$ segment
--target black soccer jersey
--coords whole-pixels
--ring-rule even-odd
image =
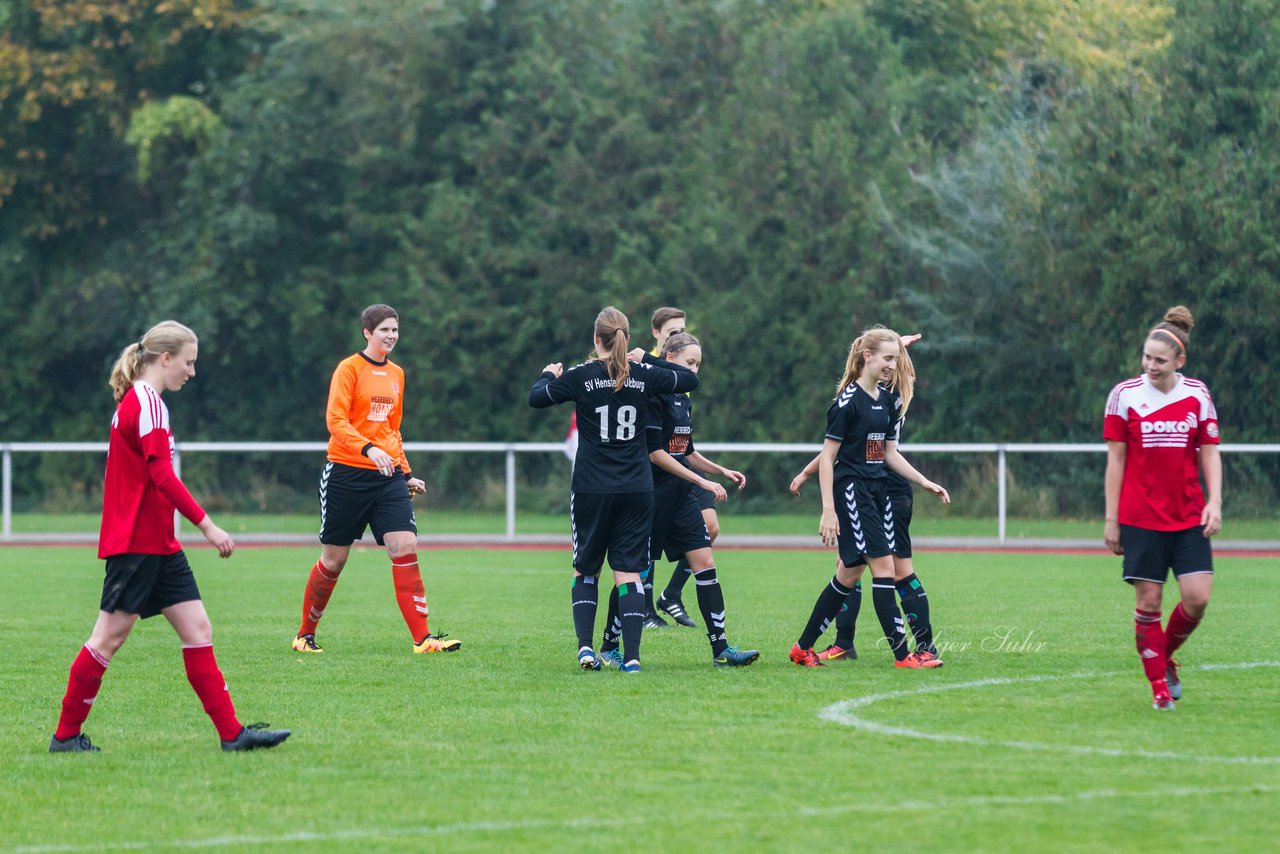
[[[829,409],[826,438],[842,442],[834,464],[834,475],[836,480],[851,476],[861,479],[881,479],[886,476],[885,453],[885,441],[896,441],[901,425],[901,399],[897,393],[883,386],[877,386],[878,398],[874,399],[853,381],[839,394]]]
[[[689,467],[687,458],[694,450],[690,397],[682,393],[660,395],[650,400],[650,422],[648,428],[648,451],[663,450],[684,466]],[[655,488],[669,480],[681,479],[654,464],[653,473]]]
[[[587,494],[618,494],[653,490],[651,467],[648,461],[647,432],[650,416],[648,402],[657,395],[691,390],[698,385],[697,374],[656,359],[653,364],[631,362],[629,376],[623,388],[616,393],[604,362],[593,360],[568,369],[558,378],[545,371],[532,386],[528,399],[530,405],[538,409],[569,401],[575,401],[579,440],[572,480],[572,492]]]

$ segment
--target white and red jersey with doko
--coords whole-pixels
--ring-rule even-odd
[[[1217,413],[1207,388],[1202,382],[1179,375],[1171,392],[1163,393],[1143,375],[1114,386],[1105,407],[1103,439],[1126,444],[1125,467],[1119,502],[1119,523],[1160,531],[1184,530],[1199,525],[1205,501],[1200,479],[1198,451],[1201,445],[1220,443]]]

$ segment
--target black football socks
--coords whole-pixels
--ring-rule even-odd
[[[860,610],[862,598],[861,582],[859,580],[855,585],[836,618],[835,623],[836,628],[835,645],[847,650],[854,648],[856,623]]]
[[[624,662],[639,661],[639,655],[641,636],[646,615],[645,604],[645,596],[640,584],[626,583],[617,587],[618,607],[621,631]]]
[[[924,587],[914,573],[895,583],[898,596],[901,602],[902,610],[916,642],[916,652],[928,651],[937,653],[933,645],[933,637],[928,603]]]
[[[810,617],[798,641],[798,646],[802,649],[810,649],[820,636],[824,633],[836,616],[851,591],[845,587],[833,576],[829,584],[825,586],[817,599]]]
[[[891,578],[874,579],[872,586],[873,604],[884,633],[896,660],[904,660],[908,652],[902,617],[900,615],[894,584]]]
[[[592,647],[594,627],[598,603],[598,576],[577,576],[573,579],[571,590],[572,615],[579,647]]]
[[[696,589],[697,599],[712,650],[713,656],[719,656],[728,645],[726,637],[726,611],[723,592],[716,575],[716,568],[713,566],[693,574]]]
[[[601,652],[608,652],[616,649],[620,646],[622,627],[618,607],[618,590],[615,585],[611,590],[610,594],[605,628],[600,649]]]
[[[667,599],[682,600],[682,591],[692,572],[687,559],[682,557],[677,563],[663,594]]]

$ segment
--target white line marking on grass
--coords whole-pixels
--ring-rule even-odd
[[[930,798],[928,802],[929,809],[966,808],[989,806],[1026,806],[1067,804],[1100,800],[1123,799],[1160,799],[1176,797],[1198,797],[1219,795],[1280,794],[1280,786],[1259,784],[1250,786],[1208,787],[1169,787],[1146,790],[1123,790],[1107,789],[1038,795],[1000,795]],[[827,807],[803,807],[798,812],[804,815],[818,815],[835,814],[865,809],[865,804],[846,804]]]
[[[182,848],[213,848],[233,846],[267,846],[307,842],[316,843],[491,832],[570,828],[602,828],[644,824],[653,821],[653,816],[640,815],[632,817],[561,819],[530,819],[515,821],[472,822],[392,828],[359,828],[325,832],[300,832],[272,835],[232,835],[194,839],[174,839],[81,845],[65,844],[19,847],[11,850],[16,854],[63,854],[69,852],[136,850],[157,847]],[[1280,794],[1280,785],[1258,785],[1215,787],[1167,787],[1143,790],[1121,790],[1109,789],[1038,795],[999,795],[933,798],[929,802],[930,810],[999,806],[1065,805],[1107,799],[1157,799],[1222,795],[1261,795]],[[777,812],[753,812],[752,817],[817,816],[839,814],[866,809],[860,802],[825,807],[807,807]],[[721,813],[703,815],[674,816],[682,821],[695,820],[738,819]]]
[[[148,849],[158,847],[185,848],[210,848],[247,845],[276,845],[292,843],[385,839],[418,836],[433,836],[457,834],[569,828],[589,829],[642,824],[652,820],[652,816],[638,815],[633,817],[552,819],[529,819],[514,821],[483,821],[393,828],[360,828],[330,831],[304,831],[272,835],[232,835],[194,839],[177,839],[89,844],[59,844],[13,848],[14,854],[58,854],[62,852],[76,852]]]
[[[862,718],[857,711],[880,701],[942,692],[1002,685],[1109,677],[1127,675],[1126,671],[1112,673],[1090,672],[1056,675],[1036,675],[1020,677],[1000,677],[957,683],[926,686],[910,689],[880,693],[838,702],[819,712],[819,718],[874,733],[939,742],[1010,748],[1025,750],[1152,759],[1174,759],[1186,761],[1250,765],[1280,765],[1280,756],[1217,756],[1137,749],[1065,745],[1023,741],[990,739],[976,736],[922,731],[908,727],[879,723]],[[1231,670],[1267,667],[1280,667],[1280,660],[1231,664],[1213,664],[1184,667],[1184,671],[1199,670]]]

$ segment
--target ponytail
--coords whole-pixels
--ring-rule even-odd
[[[198,342],[197,336],[191,329],[179,322],[169,320],[157,324],[150,329],[137,341],[126,346],[112,367],[109,382],[115,401],[122,400],[142,372],[144,366],[154,361],[166,352],[176,357],[185,345]]]
[[[904,416],[909,406],[914,393],[915,369],[907,348],[899,337],[899,355],[891,381],[890,386],[899,396],[902,401],[902,407],[899,414]]]
[[[613,306],[606,306],[597,316],[594,326],[594,333],[608,351],[608,356],[605,362],[609,377],[614,383],[614,392],[620,391],[629,377],[629,362],[627,357],[629,338],[629,321],[623,313]]]
[[[112,367],[109,384],[113,391],[114,399],[118,402],[122,399],[134,382],[141,371],[147,352],[142,342],[134,342],[125,347]]]
[[[861,354],[864,347],[865,334],[855,339],[851,345],[847,358],[844,373],[837,386],[836,393],[837,398],[851,383],[856,381],[860,374],[863,361]]]
[[[878,326],[864,332],[851,345],[847,359],[844,373],[836,389],[837,396],[858,379],[866,363],[863,353],[868,350],[875,351],[886,343],[895,343],[898,349],[898,358],[890,382],[890,388],[898,394],[902,401],[901,413],[905,414],[913,395],[915,375],[914,366],[900,337],[894,331],[882,326]]]

